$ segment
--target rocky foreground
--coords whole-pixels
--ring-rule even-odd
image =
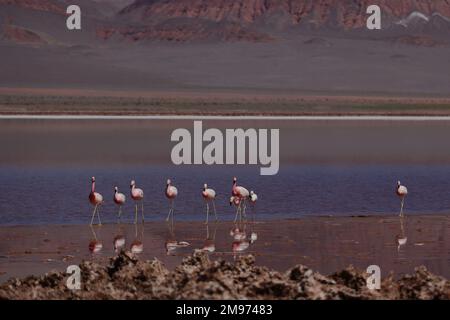
[[[370,291],[366,286],[366,274],[351,267],[328,276],[322,275],[302,265],[298,265],[283,273],[255,265],[253,255],[242,256],[232,263],[221,260],[211,261],[206,253],[199,251],[188,257],[174,270],[170,271],[157,259],[150,261],[140,261],[130,253],[123,252],[110,260],[109,265],[105,266],[87,260],[80,264],[82,283],[81,290],[69,290],[66,286],[67,274],[60,272],[52,272],[40,277],[30,276],[24,279],[13,278],[0,286],[0,299],[450,299],[450,281],[432,274],[424,267],[417,268],[414,273],[395,280],[390,276],[382,281],[381,290]]]

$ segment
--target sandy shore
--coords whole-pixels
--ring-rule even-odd
[[[417,266],[425,266],[432,274],[450,278],[450,222],[447,216],[410,216],[401,221],[398,217],[365,217],[308,217],[296,220],[262,221],[252,224],[235,225],[231,222],[221,222],[207,226],[200,222],[176,222],[173,229],[164,222],[149,222],[142,226],[112,224],[92,228],[82,225],[58,226],[0,226],[0,235],[3,241],[0,247],[0,281],[4,283],[8,278],[43,274],[51,270],[64,271],[69,265],[78,264],[83,260],[96,262],[103,266],[121,249],[143,251],[137,255],[141,261],[156,258],[169,270],[173,270],[196,249],[209,249],[210,260],[223,259],[231,263],[244,254],[253,254],[256,266],[263,266],[283,272],[298,264],[305,265],[323,274],[331,274],[352,265],[363,271],[370,265],[379,265],[384,278],[392,271],[397,278],[413,272]],[[123,247],[117,246],[125,240]],[[95,247],[95,252],[90,250]]]

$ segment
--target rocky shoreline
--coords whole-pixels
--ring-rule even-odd
[[[304,265],[296,265],[284,273],[254,265],[255,260],[252,255],[238,257],[234,263],[221,260],[211,260],[205,252],[197,251],[192,255],[184,258],[181,264],[171,272],[158,260],[141,261],[129,252],[123,252],[112,258],[107,266],[84,260],[79,266],[81,270],[81,290],[71,290],[66,287],[67,274],[60,272],[51,272],[41,276],[30,276],[23,279],[13,278],[0,286],[0,299],[450,299],[450,281],[442,277],[431,274],[424,266],[418,267],[413,274],[396,279],[392,275],[382,280],[381,290],[369,290],[366,285],[367,274],[350,267],[328,276],[315,272]]]

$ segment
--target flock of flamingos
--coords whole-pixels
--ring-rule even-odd
[[[249,192],[247,188],[237,185],[237,178],[234,176],[231,190],[230,205],[235,205],[236,208],[235,223],[239,215],[239,219],[245,218],[246,203],[248,200],[251,204],[255,204],[258,198],[256,193],[252,190]],[[90,224],[92,227],[96,213],[98,218],[98,224],[101,225],[100,214],[99,209],[104,202],[104,198],[101,194],[95,191],[95,177],[91,178],[91,191],[89,195],[89,201],[94,207]],[[144,223],[144,205],[143,207],[144,191],[136,187],[136,183],[133,179],[130,184],[130,195],[135,203],[135,218],[134,223],[137,224],[138,216],[138,205],[140,202],[141,208],[141,213],[142,223]],[[215,206],[216,192],[205,183],[202,190],[202,196],[205,202],[206,208],[206,225],[209,220],[210,203],[212,203],[214,215],[217,222],[218,219]],[[168,178],[165,189],[165,195],[169,202],[169,210],[166,221],[174,217],[174,201],[178,194],[177,188],[173,185],[171,180]],[[122,206],[126,203],[126,198],[125,194],[119,192],[118,187],[114,186],[114,203],[119,207],[118,218],[120,219],[122,212]],[[400,216],[403,216],[404,199],[408,193],[407,188],[398,181],[396,189],[396,193],[401,202],[400,212]]]
[[[251,204],[255,204],[258,198],[256,193],[252,190],[249,192],[247,188],[237,185],[237,178],[234,176],[231,193],[230,205],[236,205],[236,213],[234,221],[236,222],[238,215],[240,220],[245,217],[246,203],[248,200]],[[90,225],[93,226],[95,215],[98,217],[98,224],[101,225],[100,214],[99,210],[104,203],[104,199],[102,195],[95,190],[96,179],[92,176],[91,181],[91,191],[89,195],[89,201],[94,207]],[[136,183],[133,179],[130,183],[130,195],[135,204],[135,218],[134,223],[137,224],[138,218],[138,205],[140,204],[142,223],[144,223],[144,205],[143,207],[144,191],[141,189],[136,187]],[[209,221],[210,204],[212,204],[216,222],[218,219],[215,206],[216,192],[205,183],[202,190],[202,196],[205,202],[206,208],[206,225]],[[169,202],[169,210],[166,221],[174,217],[174,201],[178,194],[178,190],[168,178],[165,189],[165,195]],[[122,212],[122,208],[126,201],[126,197],[125,194],[119,192],[118,186],[115,186],[113,199],[115,204],[119,207],[118,212],[118,219],[120,220]]]

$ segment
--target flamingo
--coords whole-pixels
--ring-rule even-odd
[[[101,222],[100,217],[99,208],[103,203],[103,196],[99,193],[95,191],[95,177],[92,177],[91,180],[92,185],[91,186],[91,191],[89,195],[89,199],[90,203],[94,206],[94,208],[90,225],[92,226],[95,215],[97,212],[98,220],[98,225],[101,226]]]
[[[231,196],[229,202],[230,202],[230,206],[233,205],[235,205],[236,209],[236,213],[234,221],[235,222],[237,221],[238,213],[241,219],[242,218],[241,211],[241,199],[237,196]]]
[[[237,197],[239,198],[242,206],[243,207],[242,212],[245,218],[245,212],[246,208],[245,201],[249,196],[249,191],[245,187],[239,186],[237,184],[237,179],[235,176],[233,179],[232,194],[232,196]]]
[[[250,202],[253,206],[252,211],[253,222],[254,222],[255,214],[255,209],[254,207],[258,199],[258,197],[256,193],[252,190],[250,192],[249,198]]]
[[[257,194],[252,190],[251,189],[249,198],[251,203],[254,204],[255,204],[258,198]]]
[[[237,179],[235,176],[233,179],[232,194],[232,196],[237,196],[241,198],[246,198],[249,196],[249,192],[246,188],[237,185]]]
[[[122,211],[122,207],[124,204],[126,200],[126,196],[122,193],[120,193],[117,186],[115,186],[114,191],[114,195],[113,200],[119,207],[118,217],[120,221],[120,219]]]
[[[206,210],[207,214],[206,221],[205,223],[208,224],[209,214],[209,201],[213,202],[212,203],[215,217],[216,222],[218,220],[216,211],[215,202],[216,194],[215,190],[207,187],[209,186],[205,183],[203,188],[202,195],[205,201],[206,205]]]
[[[135,202],[135,224],[137,224],[138,207],[138,203],[136,202],[140,201],[141,203],[141,209],[142,221],[144,224],[144,208],[143,203],[144,193],[142,189],[138,188],[136,188],[136,185],[135,180],[132,180],[130,184],[130,190],[131,188],[130,194],[131,192],[131,197]]]
[[[170,217],[171,214],[173,220],[174,206],[174,201],[178,193],[178,191],[176,187],[171,184],[171,180],[169,178],[167,181],[165,192],[165,194],[169,201],[169,211],[166,221],[168,221]]]
[[[398,214],[402,217],[404,216],[403,212],[404,202],[405,198],[408,193],[406,186],[402,185],[400,181],[398,181],[397,184],[396,192],[397,196],[401,199],[401,203],[400,214]]]

